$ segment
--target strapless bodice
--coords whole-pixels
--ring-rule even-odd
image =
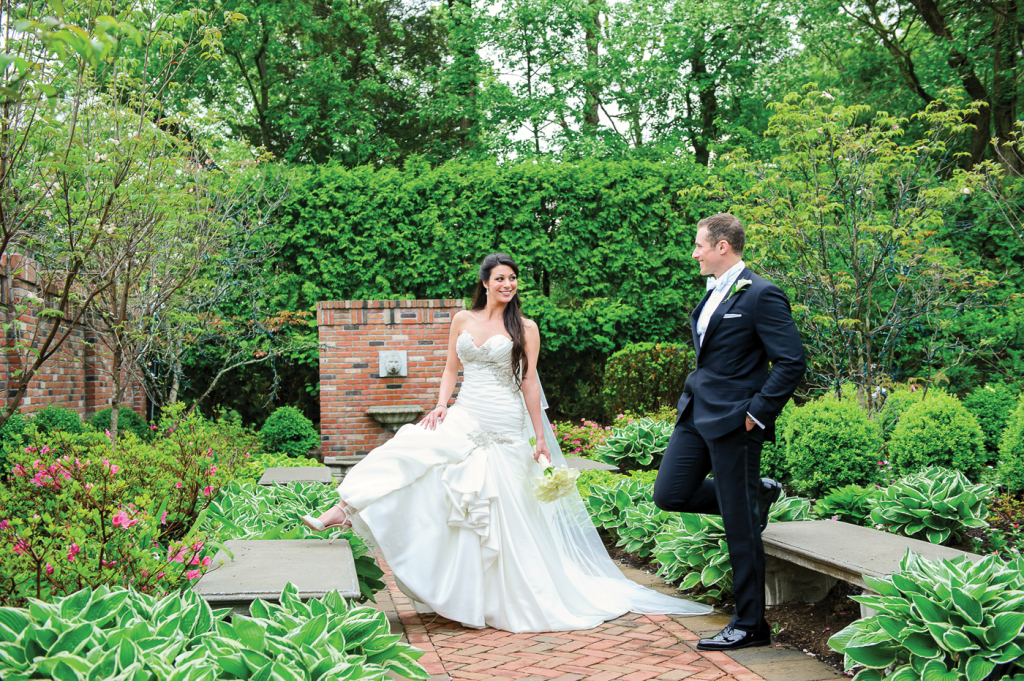
[[[468,331],[462,331],[456,342],[456,350],[463,365],[463,380],[455,405],[468,411],[485,431],[518,432],[524,427],[525,408],[521,391],[512,372],[511,357],[513,342],[506,336],[498,334],[490,337],[479,346],[474,343],[472,336]]]

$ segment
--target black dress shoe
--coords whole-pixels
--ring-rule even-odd
[[[731,651],[749,647],[766,646],[772,644],[768,628],[762,628],[757,632],[748,632],[731,626],[726,627],[713,638],[701,639],[697,645],[697,650],[716,651]]]
[[[759,495],[760,527],[762,532],[766,529],[771,506],[779,499],[782,491],[782,487],[780,483],[768,478],[761,478],[761,491]]]

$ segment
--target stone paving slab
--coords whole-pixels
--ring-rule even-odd
[[[330,468],[326,466],[311,466],[309,467],[272,467],[266,469],[258,482],[259,485],[270,486],[299,482],[333,483],[333,479]]]
[[[578,681],[677,681],[836,681],[847,678],[831,667],[792,648],[778,647],[750,649],[730,655],[695,650],[698,639],[717,632],[731,619],[720,612],[694,617],[628,614],[587,631],[513,634],[495,629],[469,629],[437,615],[416,613],[411,600],[398,589],[393,575],[378,552],[377,556],[388,588],[377,595],[377,607],[387,612],[394,626],[401,624],[404,640],[426,652],[420,662],[435,681],[459,680]],[[623,572],[633,580],[673,594],[674,588],[645,572],[624,567]]]
[[[588,470],[614,471],[618,471],[618,467],[599,461],[578,457],[565,457],[567,467],[571,469]]]

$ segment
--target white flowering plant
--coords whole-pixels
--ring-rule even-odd
[[[576,481],[580,474],[580,470],[572,469],[565,465],[554,467],[549,457],[542,457],[538,460],[543,469],[541,475],[534,478],[534,495],[541,503],[549,503],[565,496],[576,490]],[[531,437],[529,441],[532,447],[536,445],[536,439]]]

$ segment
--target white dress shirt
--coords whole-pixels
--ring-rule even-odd
[[[697,329],[701,345],[703,345],[704,337],[712,315],[726,298],[742,272],[746,267],[745,263],[741,260],[731,267],[720,278],[710,277],[707,282],[707,290],[712,291],[711,295],[706,302],[697,321]],[[747,415],[755,425],[764,430],[765,426],[748,412]]]

